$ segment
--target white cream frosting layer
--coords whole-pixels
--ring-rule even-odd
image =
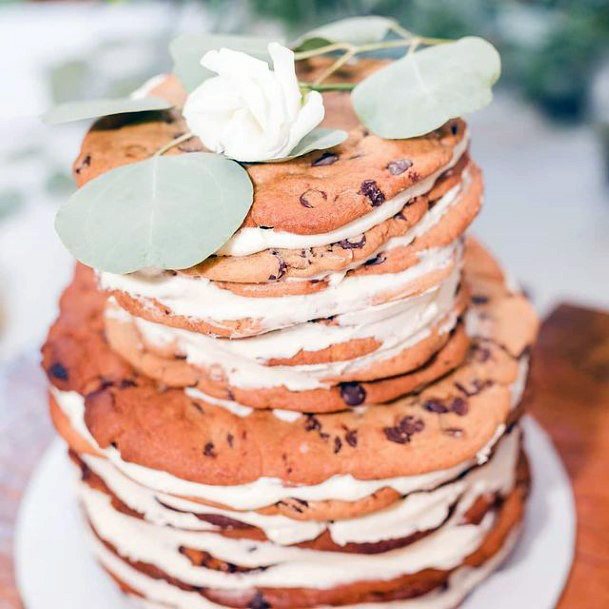
[[[182,275],[145,277],[141,274],[120,275],[102,272],[99,276],[100,286],[104,289],[124,292],[137,299],[155,300],[167,307],[176,315],[194,319],[207,320],[219,326],[224,321],[251,319],[258,320],[263,331],[278,329],[309,321],[366,309],[381,297],[385,303],[411,296],[416,282],[429,273],[460,265],[464,246],[458,241],[446,247],[428,250],[420,254],[420,263],[401,272],[358,276],[349,275],[321,291],[309,294],[254,298],[240,295],[219,287],[213,282],[205,278],[194,278]]]
[[[370,319],[355,325],[346,325],[343,318],[335,320],[336,326],[317,323],[302,324],[285,329],[239,340],[217,338],[148,321],[131,315],[117,305],[110,302],[106,315],[135,325],[145,343],[160,350],[170,346],[193,366],[215,371],[219,370],[232,386],[250,389],[284,386],[293,392],[331,386],[328,380],[363,371],[395,356],[428,337],[435,326],[442,333],[450,332],[456,324],[458,318],[450,313],[455,306],[457,286],[460,280],[460,269],[456,268],[443,283],[421,294],[399,302],[400,306],[390,307],[379,305],[383,310],[369,310]],[[291,357],[301,350],[316,350],[358,338],[373,338],[381,344],[372,352],[354,359],[293,366],[267,366],[264,361],[274,357]],[[395,315],[385,315],[395,310]]]
[[[402,548],[378,554],[350,554],[347,560],[344,554],[339,552],[326,552],[247,539],[234,539],[211,532],[196,532],[160,527],[117,511],[112,505],[110,497],[83,485],[80,489],[80,499],[94,529],[101,538],[111,543],[121,556],[154,565],[169,575],[189,585],[230,589],[245,589],[256,586],[296,588],[301,587],[330,588],[359,581],[388,580],[406,574],[416,573],[428,568],[449,569],[456,567],[470,554],[478,548],[496,520],[494,512],[487,513],[479,524],[461,524],[464,513],[460,502],[443,526],[419,540]],[[179,551],[181,547],[207,552],[217,559],[253,570],[241,573],[229,573],[193,565],[187,557]]]
[[[416,491],[428,490],[453,479],[477,463],[481,464],[486,461],[498,437],[491,438],[490,442],[478,452],[476,458],[445,470],[439,470],[415,476],[405,476],[375,480],[359,480],[350,475],[336,475],[319,484],[306,486],[288,486],[281,479],[262,477],[248,484],[219,486],[197,483],[180,478],[163,471],[155,470],[125,461],[113,447],[102,450],[91,435],[84,421],[84,398],[76,392],[65,392],[51,386],[51,392],[59,407],[69,420],[73,428],[94,447],[106,456],[123,474],[142,485],[158,492],[197,499],[222,505],[237,510],[255,510],[291,498],[309,501],[339,500],[353,502],[370,495],[383,488],[394,488],[401,496]],[[501,426],[497,433],[502,431]]]
[[[469,136],[467,132],[460,143],[454,148],[451,160],[448,164],[433,174],[375,208],[365,215],[333,231],[319,234],[304,235],[271,229],[263,229],[256,227],[247,227],[239,229],[233,236],[217,253],[226,256],[244,256],[268,249],[275,248],[299,249],[327,245],[346,239],[352,239],[397,214],[406,204],[411,199],[429,192],[438,178],[445,172],[456,165],[468,147]]]
[[[262,530],[270,541],[280,545],[289,545],[314,539],[326,529],[335,543],[341,545],[352,543],[370,543],[407,537],[417,532],[431,530],[440,526],[448,517],[452,506],[458,501],[465,512],[478,496],[500,493],[503,497],[512,490],[520,444],[520,430],[516,430],[500,439],[493,455],[485,465],[474,468],[462,477],[427,492],[413,492],[385,509],[356,518],[323,522],[294,520],[281,515],[265,515],[254,511],[238,512],[204,505],[162,493],[156,493],[132,481],[115,468],[108,460],[85,455],[81,457],[85,463],[125,505],[144,516],[147,521],[158,526],[166,526],[193,531],[216,531],[218,527],[197,517],[196,515],[218,515],[256,527]]]
[[[144,609],[166,609],[170,606],[176,609],[227,609],[227,607],[208,600],[198,593],[185,591],[162,580],[155,580],[134,569],[110,551],[91,535],[90,541],[94,554],[103,566],[132,588],[145,596],[147,600],[133,599],[137,606]],[[503,546],[496,554],[478,568],[460,567],[450,575],[447,588],[429,593],[412,599],[374,603],[362,603],[355,605],[343,605],[343,609],[453,609],[479,584],[504,562],[516,544],[519,534],[519,530],[510,534]]]

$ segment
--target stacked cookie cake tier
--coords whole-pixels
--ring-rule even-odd
[[[479,211],[482,194],[481,172],[468,154],[469,134],[464,122],[455,118],[427,135],[399,140],[382,139],[354,121],[341,104],[341,93],[327,100],[327,119],[349,126],[348,140],[330,149],[314,151],[287,162],[245,165],[254,187],[254,202],[241,227],[211,258],[184,270],[147,269],[123,275],[78,265],[43,350],[53,421],[68,445],[79,474],[78,492],[95,557],[125,593],[143,606],[185,609],[356,606],[446,609],[454,607],[505,558],[517,539],[530,480],[518,422],[536,319],[525,297],[507,278],[488,251],[464,233]],[[92,128],[74,166],[79,186],[116,167],[142,159],[186,130],[178,111],[168,111],[142,122],[119,117]],[[154,91],[173,100],[183,95],[170,77]],[[195,139],[167,152],[171,156],[200,148]]]

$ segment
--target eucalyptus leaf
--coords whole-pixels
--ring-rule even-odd
[[[374,73],[356,86],[352,93],[352,99],[355,110],[361,121],[375,134],[388,139],[399,139],[419,136],[430,132],[444,124],[447,120],[475,111],[487,105],[492,99],[492,87],[500,76],[501,66],[499,54],[489,42],[477,37],[466,37],[454,42],[431,47],[409,54]]]
[[[288,156],[280,159],[273,159],[266,162],[281,162],[290,160],[304,155],[315,150],[321,150],[331,148],[340,144],[346,140],[348,136],[347,132],[338,129],[316,128],[306,135],[302,139],[292,150]]]
[[[251,37],[232,35],[204,34],[182,34],[170,43],[170,52],[174,62],[173,70],[188,92],[194,91],[204,80],[216,75],[201,65],[201,59],[210,50],[225,48],[243,52],[265,61],[269,62],[268,44],[274,41],[281,41],[276,38]]]
[[[44,122],[51,125],[90,119],[111,115],[168,109],[172,107],[171,103],[161,98],[152,96],[134,99],[129,97],[88,100],[67,102],[57,105],[42,116]]]
[[[64,244],[78,260],[99,270],[117,273],[127,273],[150,267],[166,269],[183,269],[197,264],[218,250],[239,228],[253,201],[253,186],[246,171],[237,163],[225,157],[211,153],[200,152],[171,156],[158,156],[114,169],[89,182],[74,194],[60,209],[54,226]]]
[[[311,50],[337,42],[350,43],[356,45],[360,45],[382,41],[392,28],[399,25],[395,19],[379,16],[372,15],[368,16],[352,17],[333,22],[310,31],[298,38],[292,45],[294,49],[300,51]]]

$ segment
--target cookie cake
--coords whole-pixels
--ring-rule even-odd
[[[387,18],[352,18],[315,30],[288,47],[273,41],[237,37],[183,36],[172,45],[175,73],[157,77],[128,99],[68,104],[49,112],[48,122],[99,117],[84,139],[73,169],[78,191],[57,214],[57,232],[79,261],[42,351],[53,423],[69,447],[88,538],[97,561],[134,604],[151,609],[367,607],[451,609],[504,561],[518,539],[530,481],[519,421],[537,320],[525,296],[483,246],[465,233],[481,208],[482,173],[469,154],[470,131],[460,115],[487,104],[500,64],[492,45],[476,37],[444,42],[414,35]],[[370,51],[404,48],[395,62],[370,56]]]

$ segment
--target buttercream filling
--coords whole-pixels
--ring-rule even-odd
[[[291,358],[301,351],[317,351],[358,338],[373,338],[389,346],[395,346],[422,328],[435,307],[440,312],[448,312],[452,303],[450,289],[444,286],[455,282],[454,277],[460,275],[457,268],[445,281],[421,294],[398,301],[372,306],[365,310],[337,315],[330,324],[316,322],[298,325],[239,340],[212,338],[196,333],[188,333],[188,342],[197,345],[197,349],[210,348],[220,349],[235,356],[256,360],[260,363],[279,358]],[[175,339],[170,329],[162,324],[157,324],[131,315],[110,300],[110,306],[107,313],[110,317],[123,321],[135,320],[139,329],[145,334],[146,339],[160,347],[171,346]]]
[[[452,266],[460,266],[463,252],[463,244],[460,240],[446,247],[431,249],[421,253],[418,264],[398,273],[363,275],[348,275],[341,281],[321,291],[308,294],[253,298],[240,295],[219,287],[213,282],[204,278],[193,278],[181,275],[153,277],[146,277],[139,274],[123,275],[100,273],[100,285],[103,289],[124,292],[138,299],[148,299],[157,301],[167,307],[176,315],[194,319],[209,320],[220,327],[226,321],[252,319],[257,320],[262,330],[268,331],[314,320],[366,309],[371,305],[403,299],[416,293],[418,284],[427,275],[440,271],[450,272]]]
[[[283,386],[292,391],[300,391],[331,386],[327,379],[334,379],[365,370],[399,354],[430,336],[433,328],[440,334],[450,332],[456,324],[458,318],[450,313],[455,305],[457,287],[460,280],[460,269],[456,267],[445,281],[422,294],[405,299],[396,314],[376,320],[375,311],[370,312],[373,321],[352,326],[343,325],[344,319],[335,320],[337,325],[318,324],[303,324],[253,337],[236,340],[217,338],[148,321],[129,314],[112,302],[105,313],[111,318],[135,325],[145,344],[160,350],[170,346],[191,365],[207,369],[219,369],[232,386],[244,388],[263,388]],[[336,360],[317,364],[269,366],[265,365],[265,359],[295,356],[300,350],[317,350],[359,338],[373,338],[380,346],[370,353],[351,359]]]
[[[109,550],[97,539],[90,535],[90,540],[94,554],[103,566],[136,591],[145,596],[145,600],[137,599],[137,604],[146,609],[167,609],[167,605],[180,609],[227,609],[225,605],[220,605],[209,600],[196,592],[185,591],[163,580],[154,579],[130,566]],[[519,531],[514,531],[508,537],[499,551],[479,567],[459,567],[448,577],[448,586],[411,599],[374,603],[359,603],[355,605],[343,605],[344,609],[454,609],[467,595],[475,587],[503,563],[513,549],[518,539]]]
[[[301,587],[330,588],[359,581],[387,580],[431,568],[446,570],[456,567],[470,554],[477,549],[495,522],[495,511],[488,512],[479,524],[461,524],[464,513],[459,502],[446,524],[421,539],[402,548],[378,554],[350,554],[347,561],[343,553],[326,552],[247,539],[234,539],[211,532],[196,532],[160,527],[118,511],[113,507],[110,496],[87,487],[80,487],[80,497],[93,528],[101,538],[113,545],[121,556],[154,565],[170,576],[191,585],[235,590],[256,587],[296,588]],[[206,552],[217,559],[252,570],[245,572],[229,573],[194,565],[179,549],[183,547]]]
[[[326,529],[335,543],[342,546],[349,543],[374,543],[387,540],[404,538],[418,532],[431,530],[440,526],[449,516],[452,506],[458,501],[463,511],[467,510],[478,496],[499,494],[504,497],[512,490],[520,445],[520,429],[515,429],[498,440],[496,449],[486,464],[473,468],[463,476],[427,492],[414,492],[382,510],[355,518],[324,522],[294,520],[281,515],[265,515],[254,511],[238,512],[204,505],[163,493],[156,493],[134,482],[120,472],[106,459],[82,455],[83,461],[125,505],[142,515],[147,521],[158,526],[166,526],[193,531],[213,531],[219,528],[213,524],[200,519],[195,515],[218,515],[261,529],[270,541],[280,545],[289,545],[315,539]]]

